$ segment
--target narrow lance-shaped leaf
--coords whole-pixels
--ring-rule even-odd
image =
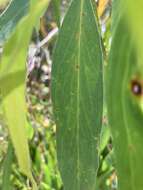
[[[137,44],[134,39],[132,31],[128,27],[126,16],[122,14],[116,25],[116,29],[113,35],[112,45],[111,47],[109,67],[107,73],[107,94],[109,118],[113,139],[114,147],[115,145],[116,164],[118,179],[119,190],[143,190],[143,182],[142,178],[143,174],[143,150],[142,146],[143,142],[143,66],[143,62],[138,51]]]
[[[29,4],[29,0],[11,0],[9,4],[8,5],[8,6],[0,16],[0,44],[2,44],[10,35],[13,30],[16,26],[17,24],[24,15],[28,12]]]
[[[10,190],[11,188],[11,183],[10,179],[12,170],[13,154],[13,148],[11,143],[10,141],[8,146],[7,153],[7,154],[4,161],[3,168],[3,177],[2,186],[2,190]]]
[[[94,190],[95,188],[96,177],[98,166],[98,153],[99,137],[101,128],[101,124],[103,102],[102,65],[102,53],[100,41],[100,36],[98,31],[98,27],[94,1],[90,0],[73,0],[62,25],[59,36],[53,59],[52,76],[52,99],[57,128],[57,146],[59,166],[63,181],[65,190]]]
[[[25,80],[26,70],[24,75],[24,73],[27,55],[27,51],[29,43],[33,28],[37,23],[37,21],[46,8],[49,1],[45,0],[37,1],[30,11],[29,15],[22,20],[18,25],[15,31],[12,36],[9,40],[5,45],[1,63],[0,66],[0,90],[2,94],[2,102],[4,109],[5,114],[7,123],[11,137],[13,143],[20,167],[21,171],[30,178],[33,182],[33,188],[36,189],[36,185],[34,183],[31,173],[30,159],[29,154],[27,138],[26,131],[26,116],[25,93]],[[11,80],[6,80],[3,84],[2,81],[3,79],[11,76]],[[15,88],[17,81],[23,84]],[[21,72],[21,75],[17,74]]]

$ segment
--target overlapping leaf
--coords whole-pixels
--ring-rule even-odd
[[[23,18],[23,19],[18,25],[15,31],[12,36],[5,45],[1,63],[0,68],[0,89],[2,96],[2,102],[4,109],[7,123],[11,137],[15,150],[21,170],[21,171],[31,179],[33,183],[33,188],[36,189],[36,185],[34,183],[31,172],[31,167],[29,154],[27,138],[26,131],[26,117],[25,94],[25,86],[26,70],[24,75],[24,70],[26,69],[26,65],[27,51],[29,43],[33,28],[37,23],[37,21],[46,8],[49,1],[45,0],[40,0],[42,1],[38,1],[31,7],[30,12],[27,17]],[[15,88],[18,81],[23,84]],[[8,78],[2,82],[4,78]],[[11,77],[10,79],[9,81],[9,77]]]
[[[2,190],[10,190],[11,188],[11,183],[10,179],[12,170],[13,154],[13,148],[11,142],[9,142],[9,145],[7,150],[7,154],[4,161],[3,170],[3,175],[2,188],[1,186]]]
[[[13,30],[20,19],[28,12],[29,4],[29,0],[11,0],[9,4],[5,11],[0,15],[0,44],[2,44],[9,36]]]
[[[143,164],[143,153],[142,149],[143,139],[143,108],[142,110],[143,101],[142,92],[139,90],[143,88],[143,72],[142,63],[143,61],[138,48],[134,37],[134,33],[129,26],[129,21],[125,15],[128,15],[122,12],[114,30],[110,56],[109,69],[108,67],[107,79],[108,85],[107,85],[109,121],[110,121],[111,129],[113,137],[113,142],[115,147],[116,163],[118,178],[119,190],[142,190],[143,186],[143,179],[142,181],[143,172],[142,168]]]

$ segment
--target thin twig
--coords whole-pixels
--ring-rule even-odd
[[[42,41],[38,43],[37,48],[40,48],[46,44],[56,35],[57,35],[58,31],[58,28],[57,27],[50,32],[49,33]]]

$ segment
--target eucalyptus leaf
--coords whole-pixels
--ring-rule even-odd
[[[31,171],[31,163],[30,159],[27,139],[26,128],[26,114],[25,93],[25,89],[26,67],[27,51],[31,36],[33,29],[39,18],[44,12],[48,5],[49,1],[45,0],[41,0],[36,3],[30,10],[29,14],[21,20],[17,26],[15,31],[11,37],[5,45],[4,48],[2,59],[0,66],[0,89],[2,96],[2,104],[4,109],[5,115],[11,138],[16,154],[21,171],[28,177],[29,177],[33,185],[33,190],[37,189],[36,185],[33,179]],[[11,76],[11,80],[7,80],[2,83],[2,79]],[[22,84],[15,88],[17,81]],[[17,74],[21,72],[21,76]]]
[[[2,186],[2,190],[11,190],[11,181],[10,179],[12,171],[13,154],[13,148],[11,142],[9,142],[9,143],[6,156],[4,161],[3,170],[3,177]]]
[[[113,138],[113,144],[115,148],[116,164],[117,173],[118,179],[119,190],[142,190],[143,186],[143,179],[142,181],[143,171],[142,167],[143,165],[143,153],[142,149],[143,139],[143,98],[141,93],[139,89],[142,88],[143,75],[142,62],[142,57],[138,56],[140,55],[139,49],[134,39],[134,35],[132,30],[130,30],[128,20],[126,14],[122,14],[120,18],[116,24],[116,28],[113,33],[113,36],[110,54],[109,64],[107,72],[107,99],[108,107],[109,121]]]
[[[99,152],[98,148],[99,144],[99,140],[102,123],[103,96],[102,65],[102,52],[95,7],[94,1],[90,0],[73,0],[63,22],[54,54],[53,58],[52,77],[52,97],[53,105],[57,128],[57,149],[59,166],[64,185],[64,190],[95,190],[95,185],[99,159]]]
[[[15,27],[22,17],[28,13],[29,3],[31,1],[27,0],[11,0],[8,5],[4,11],[0,16],[0,44],[1,44],[8,38]]]

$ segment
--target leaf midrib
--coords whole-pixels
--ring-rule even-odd
[[[76,113],[77,117],[77,186],[79,190],[80,188],[80,155],[79,151],[80,147],[79,137],[80,121],[79,123],[80,111],[80,69],[81,53],[81,43],[82,27],[82,13],[84,2],[84,0],[81,0],[80,6],[80,10],[79,25],[79,33],[78,48],[78,61],[77,65],[78,63],[77,74],[77,115]]]

